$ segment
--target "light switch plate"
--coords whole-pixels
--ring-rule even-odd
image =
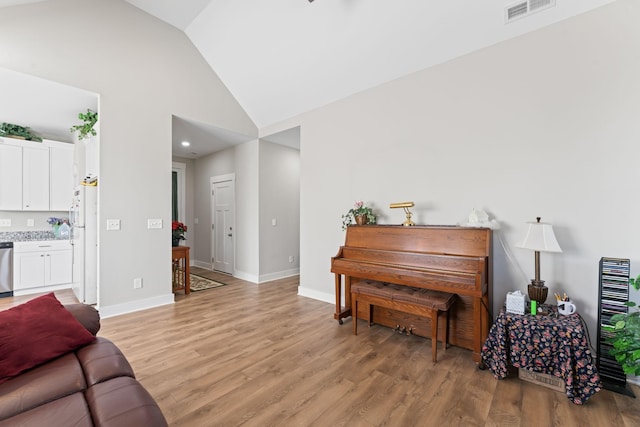
[[[161,229],[162,227],[162,219],[148,219],[148,229]]]
[[[5,219],[0,219],[0,226],[3,227],[10,227],[11,225],[11,219],[9,218]]]
[[[28,219],[27,220],[27,226],[29,227],[33,227],[35,225],[34,220],[35,219],[30,218]]]
[[[120,220],[118,219],[107,219],[106,222],[106,226],[107,230],[120,230]]]

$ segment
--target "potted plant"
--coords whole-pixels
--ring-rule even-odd
[[[376,224],[376,217],[370,207],[365,206],[363,201],[356,201],[353,208],[349,209],[349,211],[341,216],[342,220],[342,230],[346,230],[346,228],[354,223],[354,222],[359,225],[370,224]]]
[[[71,133],[78,131],[78,139],[81,140],[89,137],[90,136],[95,136],[97,133],[94,127],[98,119],[98,113],[87,109],[87,113],[79,113],[78,117],[83,123],[79,125],[75,125],[70,128]]]
[[[0,136],[15,138],[38,142],[42,142],[42,138],[39,137],[33,134],[29,128],[10,123],[4,123],[0,124]]]
[[[625,303],[629,308],[629,312],[625,314],[616,314],[611,317],[612,326],[608,328],[612,335],[606,341],[613,346],[610,353],[621,365],[625,374],[634,375],[640,375],[640,311],[633,309],[637,305],[632,300]],[[640,290],[640,274],[635,278],[630,278],[629,283],[635,290]]]
[[[187,226],[183,223],[178,221],[172,221],[172,246],[179,246],[180,240],[185,240],[184,234],[187,230]]]

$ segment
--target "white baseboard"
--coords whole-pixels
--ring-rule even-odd
[[[248,273],[236,270],[232,276],[253,283],[257,284],[292,276],[299,275],[300,271],[298,267],[297,269],[292,269],[258,276]],[[190,261],[190,265],[210,270],[212,269],[211,263],[203,261],[191,259]]]
[[[124,314],[175,303],[174,302],[174,293],[169,293],[171,294],[162,295],[155,297],[108,306],[97,307],[101,318],[105,318],[112,317]]]
[[[261,275],[259,279],[259,283],[262,283],[270,281],[299,275],[299,268],[295,268],[297,269],[292,269],[273,273]]]
[[[321,292],[307,288],[299,287],[298,290],[298,295],[318,300],[332,304],[335,304],[335,295],[332,293]]]
[[[210,270],[212,267],[210,262],[195,260],[191,259],[190,264],[192,266],[194,266]]]
[[[232,276],[249,282],[258,284],[259,282],[259,277],[255,275],[248,273],[236,270]]]
[[[259,277],[255,275],[237,270],[235,270],[231,277],[233,277],[253,283],[259,283]],[[213,272],[211,263],[206,262],[198,260],[194,260],[190,260],[190,265],[206,269]]]
[[[28,289],[14,290],[13,293],[14,296],[21,296],[34,294],[47,293],[58,290],[71,289],[71,284],[67,283],[67,284],[49,286],[45,286],[34,288]]]
[[[18,289],[13,291],[13,297],[20,297],[24,295],[43,294],[55,291],[59,291],[63,289],[71,289],[71,283],[67,283],[63,285],[43,286],[38,287],[40,288],[22,289]]]

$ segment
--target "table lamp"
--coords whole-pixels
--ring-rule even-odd
[[[562,252],[554,234],[553,229],[551,224],[543,223],[540,222],[541,218],[537,216],[537,222],[528,222],[528,229],[523,242],[518,247],[526,249],[533,250],[535,255],[535,277],[528,286],[528,293],[531,300],[535,300],[539,305],[544,303],[547,299],[548,291],[544,281],[540,279],[540,252],[554,252],[558,253]]]
[[[405,212],[406,216],[406,220],[404,221],[402,225],[405,226],[414,226],[415,224],[412,220],[411,218],[412,214],[409,209],[409,208],[414,206],[414,202],[402,202],[398,203],[394,203],[390,204],[390,208],[403,208]]]

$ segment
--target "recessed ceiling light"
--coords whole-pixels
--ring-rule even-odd
[[[186,147],[190,146],[190,142],[186,141],[182,141],[181,144],[182,146]]]

